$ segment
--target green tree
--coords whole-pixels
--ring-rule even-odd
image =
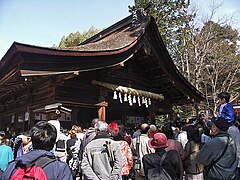
[[[71,33],[66,37],[64,36],[62,37],[60,42],[59,45],[60,48],[64,48],[77,46],[84,41],[88,39],[101,31],[101,30],[94,27],[91,27],[89,30],[85,31],[82,33],[81,34],[78,30],[76,33]]]
[[[190,29],[189,25],[193,20],[195,16],[195,14],[190,14],[188,13],[188,9],[190,1],[188,0],[167,0],[169,1],[163,0],[135,0],[135,4],[136,8],[144,8],[149,4],[153,4],[151,9],[150,10],[150,15],[154,17],[159,31],[166,46],[173,60],[177,62],[182,60],[180,60],[180,59],[184,53],[185,47],[184,40],[185,40],[184,36],[188,36]]]
[[[216,106],[217,94],[223,91],[227,91],[234,95],[234,93],[238,91],[240,86],[240,53],[239,44],[240,40],[238,31],[229,26],[230,19],[226,19],[222,18],[218,23],[213,22],[212,20],[216,11],[221,5],[213,7],[209,17],[204,19],[203,26],[198,26],[202,22],[197,21],[198,11],[189,12],[189,1],[183,0],[171,0],[167,1],[161,0],[135,0],[136,7],[143,8],[150,2],[154,4],[154,8],[149,12],[155,19],[160,33],[163,39],[174,62],[182,74],[200,91],[204,93],[207,99],[206,109],[211,109],[214,113]]]
[[[183,62],[178,64],[180,66],[179,71],[184,69],[187,71],[182,71],[186,78],[199,90],[205,94],[207,101],[205,105],[206,109],[211,110],[213,113],[216,109],[217,102],[217,94],[223,91],[228,91],[234,96],[240,86],[239,77],[240,69],[239,48],[239,44],[238,44],[240,40],[238,31],[234,29],[229,25],[231,19],[222,18],[220,22],[213,22],[213,17],[215,12],[219,6],[217,8],[213,7],[212,11],[209,17],[210,18],[202,18],[202,22],[197,21],[196,17],[196,21],[190,25],[191,28],[188,36],[184,36],[185,48]],[[199,24],[203,24],[203,26],[199,26]]]

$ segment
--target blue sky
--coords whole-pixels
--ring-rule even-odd
[[[227,19],[231,19],[230,25],[234,28],[240,31],[240,0],[190,0],[192,6],[196,6],[196,8],[198,11],[199,19],[204,18],[207,16],[205,15],[210,15],[210,11],[212,6],[214,6],[216,7],[220,5],[219,9],[218,7],[213,17],[213,20],[216,22],[224,18]]]
[[[67,36],[72,32],[88,30],[92,26],[101,29],[107,27],[129,15],[128,9],[128,5],[133,5],[134,0],[0,0],[0,60],[14,41],[33,45],[50,47],[54,44],[59,44],[62,36]],[[223,6],[219,9],[218,15],[228,14],[229,15],[236,11],[240,18],[240,0],[215,0],[216,3],[223,2]],[[204,12],[207,10],[207,3],[213,2],[211,0],[191,0],[197,4],[200,10]],[[236,19],[237,25],[239,25],[239,19]]]
[[[63,35],[67,36],[72,32],[88,30],[92,26],[100,29],[105,28],[129,15],[128,9],[128,5],[133,5],[133,0],[0,0],[0,59],[7,51],[14,41],[41,46],[51,46],[54,44],[58,45]]]

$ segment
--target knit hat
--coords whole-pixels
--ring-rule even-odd
[[[76,131],[73,129],[72,128],[69,132],[70,135],[76,134]]]
[[[213,123],[214,123],[217,128],[222,131],[227,131],[229,127],[229,123],[228,122],[225,118],[219,117],[217,119],[213,119],[212,122]]]
[[[117,123],[113,122],[111,123],[110,123],[108,127],[110,132],[111,132],[113,136],[116,136],[119,132],[119,128]]]
[[[167,136],[166,138],[165,134],[161,133],[157,133],[152,137],[154,138],[149,139],[148,142],[149,147],[156,149],[161,148],[165,148],[169,146],[167,140]]]

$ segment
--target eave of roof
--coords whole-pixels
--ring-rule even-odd
[[[13,44],[6,54],[0,62],[0,70],[4,69],[6,72],[10,68],[13,63],[19,65],[19,69],[23,71],[20,72],[33,71],[53,71],[54,73],[59,72],[61,73],[65,71],[86,71],[104,68],[113,66],[123,62],[130,58],[141,46],[141,37],[144,33],[145,27],[148,23],[149,18],[145,18],[145,26],[138,26],[133,28],[125,24],[130,24],[129,17],[124,19],[127,21],[117,28],[113,33],[106,36],[106,32],[102,37],[97,37],[98,41],[94,42],[90,42],[76,47],[72,47],[64,49],[56,48],[49,48],[30,45],[14,42]],[[0,71],[0,78],[4,75],[4,71]],[[54,67],[48,64],[54,63]],[[86,67],[86,61],[88,64]],[[76,64],[73,66],[70,64]]]
[[[155,45],[154,43],[155,51],[155,55],[158,61],[163,67],[163,71],[169,76],[173,83],[180,87],[181,91],[185,92],[186,96],[197,101],[201,101],[204,100],[204,96],[182,76],[175,66],[160,36],[155,22],[153,18],[147,17],[144,18],[142,23],[134,27],[132,25],[131,17],[128,17],[106,29],[102,32],[86,41],[82,45],[75,47],[66,49],[48,48],[29,45],[14,42],[14,43],[0,62],[0,80],[6,75],[6,71],[11,69],[15,65],[17,64],[16,69],[20,70],[21,76],[43,75],[42,72],[49,72],[46,74],[59,74],[71,72],[75,73],[83,71],[90,71],[115,66],[123,63],[133,56],[146,41],[150,41],[144,36],[147,32],[154,39]],[[122,41],[121,37],[124,37]],[[118,41],[122,42],[117,43]],[[115,39],[115,41],[111,40]],[[163,57],[165,58],[158,58]]]

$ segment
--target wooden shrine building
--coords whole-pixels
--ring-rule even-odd
[[[160,36],[155,21],[152,17],[141,15],[138,18],[137,22],[133,21],[133,17],[129,16],[106,29],[78,46],[65,49],[40,47],[31,45],[14,42],[0,62],[0,125],[11,125],[25,129],[33,125],[40,120],[46,120],[50,118],[44,107],[57,104],[62,111],[66,108],[71,110],[70,114],[62,112],[60,119],[62,125],[68,128],[74,123],[78,123],[84,127],[88,126],[94,117],[98,117],[103,120],[123,122],[131,124],[139,123],[147,118],[153,123],[155,119],[155,115],[162,114],[172,113],[172,106],[176,105],[199,102],[205,99],[203,95],[192,86],[181,74],[175,66]]]

